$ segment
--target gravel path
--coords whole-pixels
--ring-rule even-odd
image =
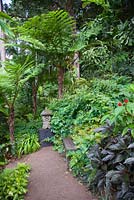
[[[19,162],[24,162],[30,164],[32,169],[30,175],[28,188],[28,192],[25,197],[25,200],[95,200],[91,195],[89,191],[87,191],[86,187],[79,183],[70,173],[66,171],[67,167],[63,157],[62,157],[56,152],[52,150],[52,147],[46,147],[39,150],[39,151],[29,155],[20,160]],[[11,167],[15,165],[15,163],[11,163],[8,167]]]

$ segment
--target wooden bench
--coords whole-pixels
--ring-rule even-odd
[[[69,159],[67,155],[67,152],[70,151],[76,151],[77,149],[74,143],[73,144],[73,140],[71,138],[67,137],[68,138],[63,138],[63,142],[65,149],[66,156],[67,166],[68,171],[69,169]]]

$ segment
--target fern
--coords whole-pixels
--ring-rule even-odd
[[[74,20],[69,15],[68,13],[62,10],[58,10],[56,11],[52,11],[46,14],[42,14],[41,16],[36,16],[30,19],[20,28],[19,29],[21,32],[22,36],[26,35],[31,37],[32,38],[37,40],[42,43],[41,45],[43,50],[47,53],[52,52],[50,53],[62,54],[68,51],[69,48],[72,43],[73,37],[72,32],[73,34]],[[43,48],[42,44],[45,46]],[[29,40],[30,42],[32,41],[30,40]]]
[[[0,72],[0,85],[1,95],[4,96],[4,100],[5,98],[7,102],[5,102],[9,105],[11,102],[14,103],[13,100],[16,97],[19,90],[22,85],[22,81],[25,77],[24,76],[25,70],[33,66],[31,61],[30,63],[28,57],[22,66],[21,64],[14,62],[16,61],[9,61],[5,62],[5,70],[1,69]]]
[[[4,33],[8,35],[9,36],[13,37],[14,35],[12,31],[11,31],[9,26],[8,25],[5,21],[6,20],[14,21],[11,19],[13,18],[9,18],[11,17],[6,14],[2,12],[0,12],[0,27]]]

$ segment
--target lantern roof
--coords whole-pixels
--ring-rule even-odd
[[[46,109],[42,111],[41,116],[52,116],[52,112],[50,110]]]

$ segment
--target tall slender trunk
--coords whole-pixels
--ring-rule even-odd
[[[34,116],[36,116],[37,108],[37,80],[35,79],[32,84],[32,89],[33,103],[33,112]]]
[[[73,4],[73,0],[67,0],[65,8],[68,13],[72,16],[74,16]]]
[[[3,63],[6,59],[6,54],[4,45],[4,41],[2,40],[1,39],[4,39],[4,34],[2,30],[1,29],[0,27],[0,38],[1,38],[0,41],[0,59]],[[2,0],[0,0],[0,11],[3,11],[3,4]],[[3,65],[3,64],[2,63],[2,65]]]
[[[33,105],[33,110],[34,118],[36,116],[37,108],[37,97],[38,83],[38,77],[35,77],[33,82],[32,85],[32,91]],[[35,56],[35,62],[37,68],[38,62],[38,54],[36,51]]]
[[[80,77],[80,70],[79,57],[79,52],[76,52],[74,55],[74,65],[76,68],[76,73],[78,80]]]
[[[9,118],[8,122],[9,126],[10,140],[11,144],[13,144],[15,140],[14,137],[14,106],[12,105],[9,109],[10,114],[9,112]]]
[[[73,58],[74,63],[74,67],[76,67],[76,75],[79,80],[80,76],[80,71],[79,56],[79,52],[76,52],[74,55],[74,60]],[[65,8],[68,13],[72,16],[74,17],[75,13],[74,15],[73,5],[73,1],[75,0],[67,0]],[[74,34],[76,35],[77,34],[76,25],[75,23],[74,28]]]
[[[58,98],[62,98],[63,93],[63,89],[64,77],[64,68],[60,66],[59,68],[58,66]]]

